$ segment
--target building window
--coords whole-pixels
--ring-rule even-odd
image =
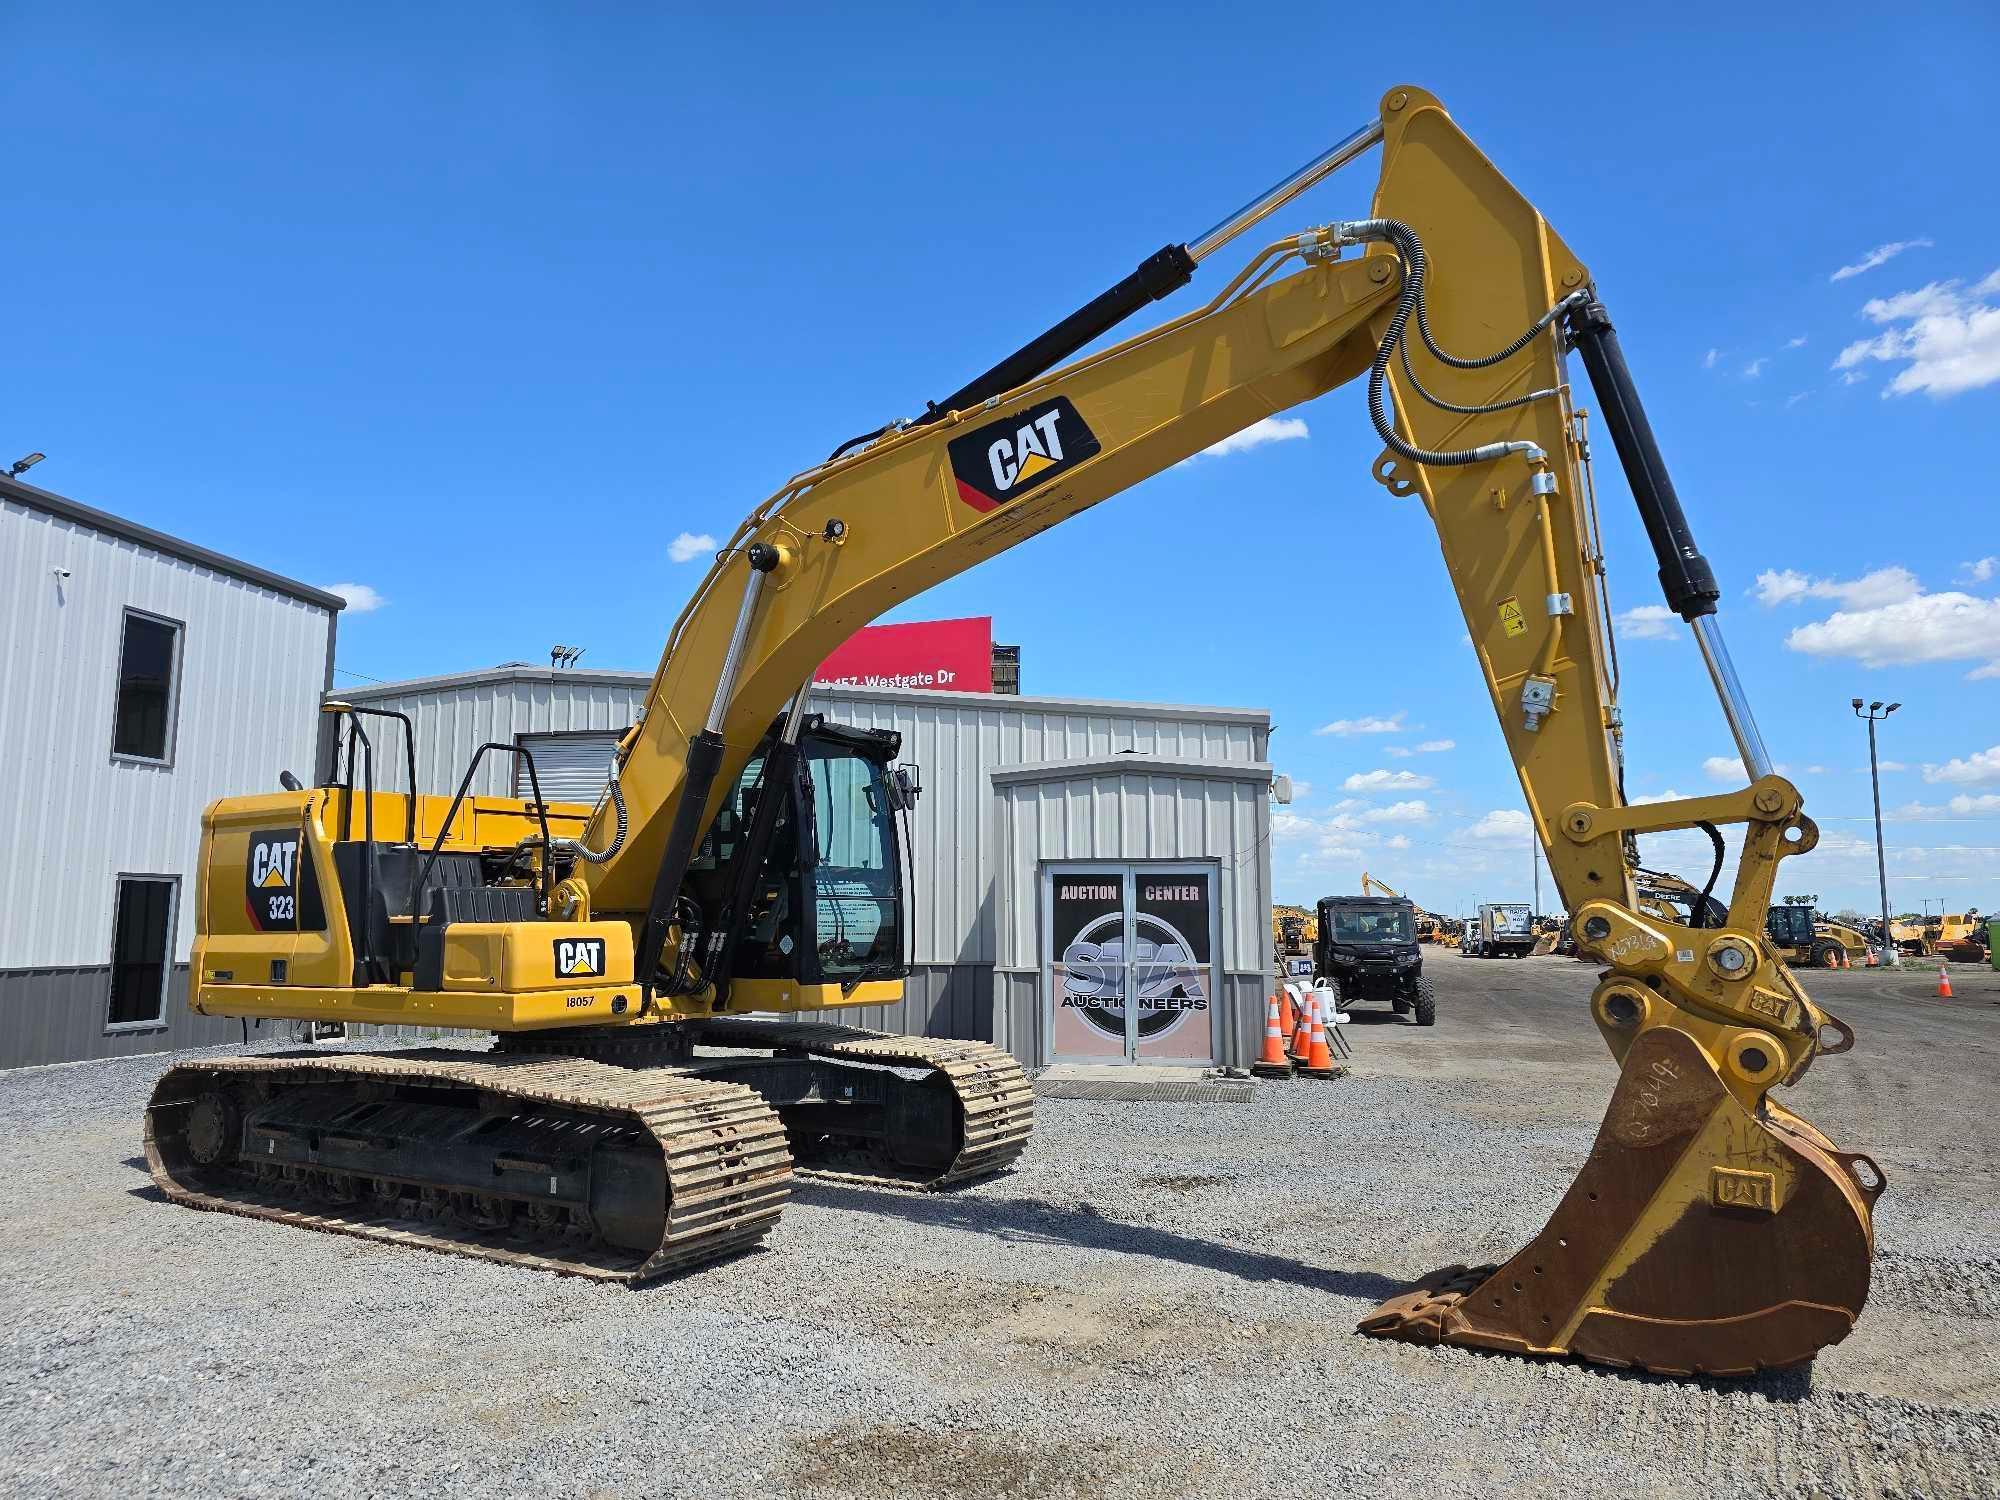
[[[107,1029],[157,1027],[165,1024],[166,980],[172,953],[175,878],[166,876],[122,876],[118,878]]]
[[[124,616],[112,750],[116,756],[161,763],[170,763],[176,702],[179,647],[182,627],[176,622],[128,610]]]

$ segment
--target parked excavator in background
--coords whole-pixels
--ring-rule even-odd
[[[1026,1145],[1033,1096],[1014,1058],[987,1043],[867,1032],[800,1016],[902,1000],[909,957],[903,819],[919,789],[895,732],[849,728],[805,711],[812,670],[837,643],[886,610],[1260,421],[1360,379],[1382,451],[1374,479],[1429,518],[1533,825],[1581,951],[1604,966],[1588,1008],[1621,1071],[1593,1149],[1542,1231],[1507,1264],[1437,1270],[1362,1320],[1372,1335],[1724,1376],[1800,1362],[1849,1333],[1869,1290],[1878,1166],[1833,1144],[1772,1096],[1855,1035],[1810,998],[1762,932],[1778,866],[1816,846],[1818,830],[1766,749],[1715,618],[1721,589],[1695,541],[1590,269],[1425,91],[1398,86],[1360,130],[1194,241],[1166,246],[1127,278],[953,394],[847,443],[758,504],[726,541],[672,629],[637,724],[619,741],[607,794],[594,809],[545,801],[530,751],[508,742],[481,747],[522,763],[530,798],[471,796],[476,758],[452,798],[418,792],[411,726],[402,723],[412,791],[381,793],[363,708],[328,704],[346,734],[345,772],[215,802],[203,817],[189,1004],[203,1015],[440,1026],[497,1033],[495,1049],[188,1056],[164,1072],[147,1107],[144,1148],[156,1182],[174,1202],[309,1228],[629,1283],[749,1248],[770,1231],[799,1169],[875,1186],[946,1187],[1005,1168]],[[1690,628],[1750,781],[1706,797],[1633,805],[1622,795],[1624,745],[1588,433],[1568,358],[1582,363],[1652,549],[1667,606]],[[1374,146],[1382,158],[1368,217],[1287,229],[1205,304],[1076,358],[1124,319],[1189,282],[1200,261]],[[1744,830],[1724,924],[1693,927],[1639,907],[1626,855],[1631,840],[1679,828]],[[459,584],[464,607],[519,612],[595,597],[605,571],[651,553],[625,535],[517,597]],[[1018,303],[1028,292],[987,266],[970,296]],[[917,317],[948,342],[947,319],[887,302],[872,315]],[[1451,1173],[1463,1143],[1436,1139],[1429,1172]]]
[[[1409,902],[1414,917],[1417,943],[1442,944],[1448,942],[1447,931],[1453,920]],[[1364,897],[1374,893],[1390,900],[1408,901],[1406,897],[1364,870],[1360,884],[1360,894]]]

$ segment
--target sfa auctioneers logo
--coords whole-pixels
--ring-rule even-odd
[[[1134,945],[1130,971],[1132,998],[1137,1007],[1137,1034],[1142,1040],[1166,1035],[1176,1029],[1192,1011],[1206,1013],[1210,1005],[1191,943],[1169,922],[1153,913],[1134,913]],[[1107,1036],[1122,1039],[1125,1034],[1125,957],[1123,949],[1124,912],[1114,911],[1089,922],[1062,952],[1064,972],[1062,1006],[1075,1009],[1085,1022]]]
[[[975,430],[948,443],[948,454],[960,497],[977,511],[988,512],[1052,479],[1100,451],[1100,443],[1067,398],[1057,397]]]

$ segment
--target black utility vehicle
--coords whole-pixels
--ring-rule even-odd
[[[1318,903],[1318,935],[1314,954],[1317,976],[1336,987],[1341,1009],[1356,1001],[1389,1002],[1397,1014],[1413,1014],[1418,1026],[1434,1025],[1435,1003],[1432,982],[1422,976],[1422,953],[1416,940],[1415,909],[1409,900],[1354,896],[1322,898]]]

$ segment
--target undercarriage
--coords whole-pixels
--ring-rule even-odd
[[[451,1050],[229,1058],[175,1066],[159,1083],[146,1114],[146,1152],[156,1183],[177,1202],[307,1227],[623,1282],[641,1282],[753,1246],[777,1221],[795,1174],[901,1189],[942,1189],[1005,1169],[1023,1150],[1032,1124],[1032,1090],[1012,1058],[985,1043],[890,1036],[838,1026],[718,1020],[652,1028],[505,1035],[487,1055]]]

